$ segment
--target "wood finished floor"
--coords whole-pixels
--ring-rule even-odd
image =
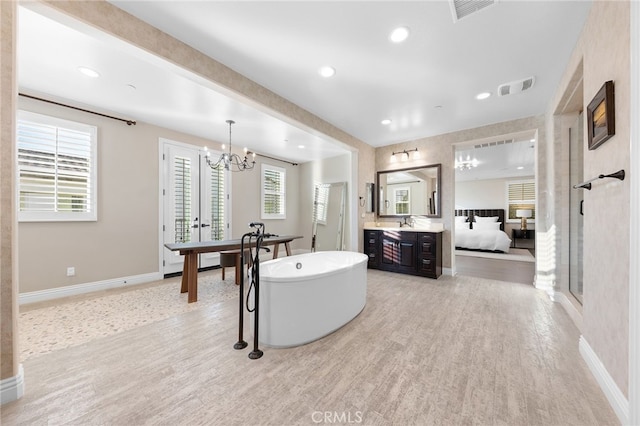
[[[297,348],[277,349],[263,347],[264,355],[259,361],[246,358],[250,348],[240,351],[231,348],[237,339],[237,300],[230,300],[66,349],[28,359],[24,364],[26,393],[22,399],[2,406],[2,425],[74,424],[79,425],[263,425],[326,424],[325,411],[332,423],[376,425],[615,425],[618,421],[578,352],[578,331],[561,306],[550,301],[545,294],[528,285],[460,276],[435,280],[369,270],[367,306],[358,317],[338,331],[318,341]]]

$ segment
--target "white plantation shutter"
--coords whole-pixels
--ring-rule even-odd
[[[285,209],[286,203],[286,173],[285,169],[263,164],[262,167],[262,180],[261,184],[262,190],[262,197],[261,219],[286,219],[286,213]]]
[[[97,127],[19,110],[16,134],[18,155],[19,221],[97,221],[96,163]]]
[[[507,182],[508,214],[508,219],[519,220],[521,219],[516,216],[516,210],[521,209],[528,209],[532,210],[532,216],[531,220],[535,219],[535,203],[536,199],[535,184],[534,180],[528,181],[513,181]]]
[[[224,172],[224,168],[214,169],[210,169],[211,177],[211,240],[223,240],[225,236],[225,209],[225,203]]]
[[[192,166],[191,159],[187,157],[177,156],[173,158],[174,192],[174,212],[175,222],[174,227],[175,231],[174,242],[178,243],[191,242],[191,224],[192,213],[191,209],[192,203],[191,197],[192,191],[191,187],[192,175]]]
[[[326,224],[328,207],[329,199],[329,194],[331,186],[330,184],[316,184],[315,186],[313,218],[314,222],[322,224]]]

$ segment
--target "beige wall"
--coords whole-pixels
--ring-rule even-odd
[[[442,163],[441,201],[442,207],[442,218],[431,220],[434,222],[443,223],[446,230],[443,235],[443,267],[454,269],[455,258],[452,254],[454,248],[452,244],[451,231],[454,213],[455,197],[455,173],[453,167],[455,159],[455,144],[481,139],[531,130],[537,130],[539,138],[544,135],[544,116],[537,116],[490,125],[416,140],[410,142],[382,147],[376,150],[376,171],[392,170],[401,168]],[[419,148],[420,160],[393,163],[389,161],[392,152],[415,148]]]
[[[628,379],[629,257],[629,210],[630,194],[629,179],[624,181],[610,180],[595,181],[592,191],[585,191],[584,211],[584,303],[582,311],[582,335],[622,392],[628,396]],[[558,91],[550,106],[550,115],[562,111],[577,70],[582,70],[583,82],[582,105],[586,106],[606,80],[613,80],[615,85],[615,108],[616,134],[593,152],[584,147],[584,169],[585,179],[623,169],[629,173],[630,131],[630,65],[629,61],[630,43],[630,2],[614,2],[596,1],[593,5],[582,35],[570,60]],[[565,225],[559,212],[568,207],[568,200],[555,198],[551,226],[555,225],[561,234]],[[561,144],[563,140],[563,120],[570,119],[556,115],[552,117],[554,133],[550,143]],[[561,180],[560,172],[569,168],[560,149],[556,149],[552,167],[556,170],[555,183]],[[557,290],[567,293],[566,275],[557,273],[561,280],[556,284]],[[567,250],[565,244],[560,242],[559,251]]]
[[[159,223],[159,183],[163,179],[159,170],[159,137],[200,147],[220,145],[214,142],[140,122],[132,127],[121,122],[30,99],[20,98],[17,106],[21,109],[97,126],[98,130],[98,220],[94,222],[23,222],[19,224],[19,251],[20,293],[24,293],[159,272],[159,234],[161,227]],[[231,186],[232,202],[231,210],[232,238],[236,238],[249,231],[248,223],[260,220],[260,167],[262,162],[285,168],[287,172],[287,220],[265,220],[267,231],[284,235],[300,234],[300,221],[298,197],[299,187],[298,167],[257,156],[255,169],[251,172],[233,174]],[[68,278],[65,270],[71,266],[75,267],[76,275]],[[304,243],[293,241],[292,249]]]
[[[298,198],[300,191],[300,166],[295,166],[287,163],[264,158],[259,156],[256,159],[256,164],[252,172],[232,173],[232,220],[232,238],[239,238],[244,234],[253,230],[247,225],[255,221],[264,223],[266,232],[281,235],[302,235],[301,231],[303,219],[300,214]],[[261,164],[275,166],[286,170],[286,219],[261,219],[260,211],[261,203]],[[294,240],[291,244],[292,249],[302,248],[308,241]],[[310,218],[308,222],[310,227]]]
[[[17,244],[17,226],[14,207],[15,155],[15,117],[17,88],[16,83],[16,3],[3,1],[0,4],[0,91],[2,95],[0,99],[0,290],[0,381],[18,376],[19,356],[17,326],[18,305],[17,300],[18,291]],[[18,385],[16,394],[12,398],[20,397],[23,387]]]

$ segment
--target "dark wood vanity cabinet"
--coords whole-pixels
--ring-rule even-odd
[[[415,275],[420,275],[432,278],[438,278],[442,272],[442,233],[376,230],[364,230],[365,241],[364,249],[369,258],[368,268],[370,268]]]
[[[433,278],[439,277],[442,273],[442,233],[419,233],[418,236],[418,274],[421,275]]]
[[[369,258],[368,263],[368,267],[373,269],[377,269],[379,264],[378,248],[379,242],[379,235],[378,231],[374,231],[364,230],[364,252]]]

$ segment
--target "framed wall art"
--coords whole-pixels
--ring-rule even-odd
[[[615,134],[615,119],[614,96],[614,86],[613,81],[606,81],[587,107],[588,144],[588,150],[594,150]]]

